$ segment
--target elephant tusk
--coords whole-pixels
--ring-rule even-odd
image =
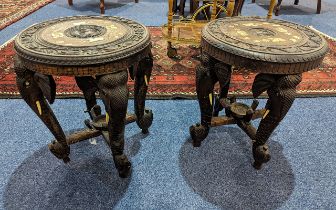
[[[209,100],[211,105],[213,105],[213,96],[211,92],[209,95]]]
[[[42,116],[42,111],[40,101],[37,100],[36,103],[37,108],[40,116],[41,114]]]
[[[107,112],[106,114],[106,123],[110,122],[109,121],[109,116]]]
[[[147,87],[148,85],[148,80],[146,75],[144,75],[144,79],[146,84]]]
[[[267,109],[264,114],[262,118],[263,119],[269,114],[270,110]]]

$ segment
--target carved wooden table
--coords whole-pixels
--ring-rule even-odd
[[[296,87],[301,81],[303,72],[317,67],[322,61],[328,50],[327,44],[324,38],[307,27],[280,20],[268,20],[257,17],[233,17],[215,20],[209,23],[203,28],[201,45],[202,53],[202,61],[196,70],[196,78],[197,92],[201,113],[201,123],[189,127],[194,146],[200,146],[202,141],[207,137],[210,127],[228,124],[236,124],[246,132],[253,142],[252,150],[255,161],[253,165],[256,169],[260,169],[262,164],[270,160],[269,148],[266,143],[268,139],[290,108],[296,96]],[[244,67],[259,73],[255,78],[252,88],[254,100],[251,106],[236,102],[235,98],[227,98],[230,81],[232,66]],[[266,90],[269,97],[265,109],[257,110],[258,102],[256,98]],[[220,83],[220,92],[218,97],[214,100],[213,91],[215,82]],[[253,127],[250,120],[262,117],[258,129]],[[218,117],[218,112],[225,108],[225,116]]]
[[[102,135],[111,148],[115,165],[121,177],[127,177],[130,171],[131,165],[123,151],[124,147],[124,134],[125,124],[135,121],[145,134],[153,121],[153,113],[149,110],[145,110],[145,98],[153,64],[151,49],[150,35],[145,26],[131,20],[118,17],[96,16],[76,16],[62,18],[48,21],[34,25],[21,32],[15,39],[15,49],[17,53],[15,61],[15,69],[17,76],[17,83],[21,95],[30,107],[40,118],[57,139],[48,145],[50,150],[56,157],[68,163],[70,150],[69,145],[86,139]],[[70,135],[66,137],[47,101],[54,103],[56,91],[56,85],[52,75],[67,76],[75,76],[78,87],[83,91],[87,107],[91,120],[84,121],[88,128]],[[128,93],[128,72],[135,81],[134,102],[135,114],[127,115]],[[106,115],[102,115],[100,107],[96,103],[96,94],[98,90],[106,108]]]

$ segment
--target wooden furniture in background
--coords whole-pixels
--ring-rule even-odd
[[[244,0],[223,0],[203,1],[204,5],[194,8],[199,5],[199,0],[191,0],[191,1],[195,7],[193,8],[194,12],[188,17],[183,16],[184,11],[180,9],[179,14],[174,14],[177,10],[177,5],[176,0],[169,0],[168,23],[163,26],[163,36],[168,42],[167,53],[168,57],[172,58],[177,56],[177,50],[172,46],[172,42],[177,43],[191,44],[196,46],[200,45],[201,31],[204,25],[211,20],[222,17],[227,17],[236,16],[240,14],[241,9],[243,6]],[[275,5],[275,0],[271,0],[274,4],[271,5]],[[271,7],[273,11],[273,7]],[[272,16],[268,16],[269,18]]]
[[[278,2],[274,10],[276,16],[280,15],[279,14],[280,8],[280,6],[282,2],[282,0],[278,0]],[[319,14],[320,14],[321,10],[321,0],[317,0],[317,8],[316,13]],[[300,0],[295,0],[294,3],[296,5],[298,5],[299,1]],[[252,3],[255,3],[255,0],[252,0]]]
[[[173,0],[173,12],[176,13],[177,13],[177,9],[179,11],[179,15],[184,16],[185,12],[184,13],[185,3],[186,0],[180,0],[179,4],[177,4],[177,0]],[[189,13],[192,14],[201,6],[199,4],[201,0],[190,0],[190,9]],[[234,13],[234,16],[236,16],[241,13],[241,10],[245,0],[234,0],[236,7],[235,5],[235,10],[237,7],[237,14]],[[218,0],[217,3],[218,4],[224,5],[226,7],[228,6],[229,0]],[[203,0],[203,4],[211,3],[211,1],[209,0]]]
[[[210,21],[218,18],[222,14],[226,17],[236,16],[239,15],[244,3],[244,0],[216,0],[210,1],[194,10],[194,12],[191,16],[186,18],[181,15],[174,14],[174,7],[176,7],[176,0],[169,0],[168,15],[168,23],[163,26],[163,36],[168,42],[168,57],[173,57],[177,54],[172,50],[171,42],[189,44],[195,45],[199,45],[201,38],[201,31],[204,25]],[[273,9],[276,4],[276,0],[271,0],[269,10],[267,16],[268,20],[272,18]],[[205,19],[198,19],[199,14],[204,14]],[[198,4],[199,0],[190,1]],[[175,17],[173,21],[173,16]]]
[[[100,0],[100,8],[101,14],[105,14],[105,7],[104,0]],[[73,4],[73,0],[68,0],[68,3],[71,7]],[[135,0],[135,3],[138,3],[138,0]]]

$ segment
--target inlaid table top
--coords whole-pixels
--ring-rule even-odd
[[[116,71],[127,67],[140,60],[149,53],[151,45],[149,32],[145,26],[134,21],[120,17],[102,16],[72,16],[51,20],[33,25],[21,32],[15,39],[15,49],[17,54],[30,69],[43,73],[48,74],[81,76],[107,73],[111,71]]]
[[[311,70],[319,65],[328,51],[328,45],[324,38],[319,34],[307,27],[286,21],[273,19],[269,20],[259,17],[246,17],[240,16],[238,17],[231,17],[219,19],[210,22],[202,29],[202,39],[201,44],[203,52],[207,53],[211,56],[230,65],[246,67],[262,73],[283,74],[295,74]]]

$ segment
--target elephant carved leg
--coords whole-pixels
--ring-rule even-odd
[[[137,125],[141,128],[143,133],[148,133],[148,129],[151,125],[153,120],[153,114],[151,110],[145,109],[145,105],[146,95],[147,92],[153,65],[153,59],[151,54],[150,54],[139,62],[135,75],[134,94],[134,107],[137,118],[136,123],[137,121]]]
[[[231,66],[221,62],[219,62],[215,64],[214,69],[216,75],[218,79],[220,86],[220,90],[219,95],[216,99],[214,107],[213,116],[218,116],[219,112],[224,109],[220,102],[220,99],[225,98],[227,98],[229,89],[230,81],[231,76],[232,68]]]
[[[128,97],[128,90],[127,86],[128,74],[126,70],[97,77],[97,82],[98,88],[106,110],[106,118],[108,125],[109,140],[112,153],[115,165],[119,173],[120,177],[124,178],[128,176],[131,168],[131,164],[125,154],[123,153],[124,149],[124,141],[125,119],[127,111]]]
[[[84,77],[75,77],[76,82],[78,86],[81,90],[83,92],[86,103],[87,110],[85,111],[88,112],[90,114],[90,110],[97,104],[96,100],[96,96],[95,94],[98,90],[95,79],[92,77],[86,76]],[[93,119],[94,118],[90,115],[91,119]]]
[[[14,68],[17,76],[16,79],[18,88],[21,95],[24,100],[43,122],[51,132],[54,136],[56,140],[51,143],[48,146],[50,150],[57,158],[61,159],[65,162],[70,161],[69,156],[70,152],[70,148],[67,144],[65,135],[57,119],[45,98],[47,98],[51,104],[54,100],[55,90],[55,84],[52,78],[29,70],[24,67],[19,59],[15,57],[15,64]]]
[[[213,70],[214,66],[214,59],[203,52],[201,60],[201,64],[196,67],[196,90],[199,104],[201,113],[201,124],[192,125],[190,128],[190,134],[193,140],[193,146],[198,147],[201,145],[201,141],[203,141],[207,136],[210,128],[213,111],[213,93],[214,85],[218,80]]]
[[[293,103],[296,96],[296,89],[297,85],[301,82],[302,78],[302,74],[290,75],[280,75],[260,74],[257,75],[253,84],[252,91],[255,98],[259,96],[262,92],[266,90],[269,97],[266,106],[266,111],[259,125],[257,130],[255,139],[253,139],[253,156],[255,161],[253,165],[256,169],[260,169],[263,163],[265,163],[269,161],[271,157],[269,151],[269,149],[266,143],[269,138],[275,129],[285,116],[289,110]]]

